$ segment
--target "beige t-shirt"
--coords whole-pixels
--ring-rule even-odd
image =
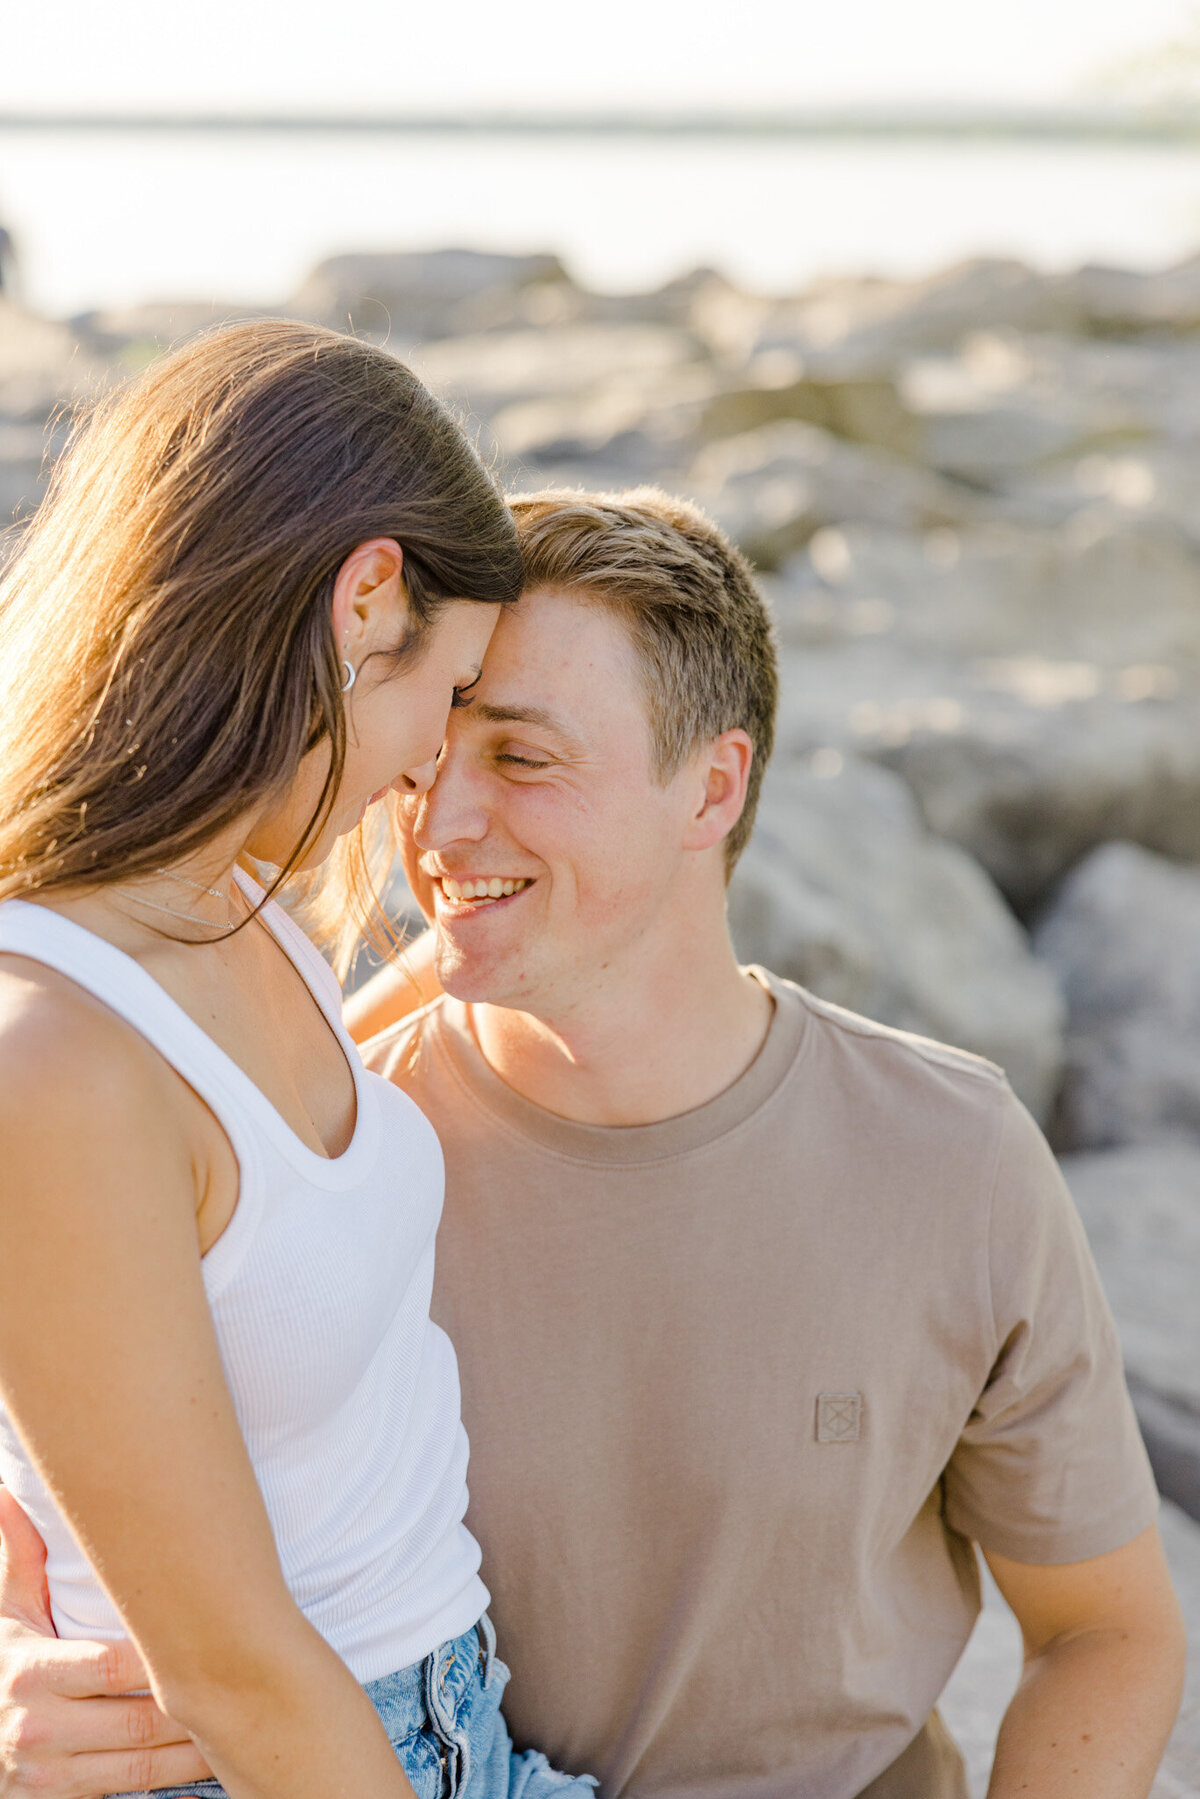
[[[471,1457],[469,1526],[481,1541],[501,1653],[513,1670],[504,1710],[514,1737],[570,1771],[597,1773],[606,1794],[701,1799],[949,1799],[963,1792],[959,1760],[931,1712],[968,1638],[980,1601],[973,1540],[1010,1558],[1043,1563],[1089,1558],[1121,1546],[1155,1520],[1157,1497],[1124,1386],[1116,1337],[1072,1203],[1039,1132],[990,1063],[864,1021],[761,972],[776,1006],[761,1053],[733,1087],[695,1111],[646,1127],[576,1125],[536,1107],[499,1081],[476,1048],[466,1007],[445,999],[374,1042],[369,1063],[404,1084],[440,1132],[448,1166],[433,1308],[458,1350]]]

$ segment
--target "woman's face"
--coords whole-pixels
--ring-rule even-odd
[[[458,693],[470,688],[479,677],[483,657],[500,612],[499,604],[454,600],[441,607],[412,660],[396,673],[388,653],[403,637],[406,613],[401,609],[383,620],[379,630],[346,646],[357,676],[346,696],[347,743],[343,773],[329,817],[299,866],[312,869],[327,857],[337,839],[357,827],[369,805],[394,788],[401,794],[423,793],[432,783],[450,709]],[[329,766],[329,746],[326,741],[305,756],[286,799],[257,821],[244,846],[252,857],[278,866],[285,863],[302,837],[317,806]]]

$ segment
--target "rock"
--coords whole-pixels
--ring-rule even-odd
[[[1002,403],[928,414],[923,418],[922,460],[944,475],[1002,492],[1013,477],[1053,462],[1077,458],[1086,453],[1140,444],[1147,434],[1117,409],[1084,408],[1056,403],[1044,396],[1036,400],[1023,397]]]
[[[0,221],[0,293],[15,294],[19,284],[19,270],[15,244],[12,235]]]
[[[531,332],[495,333],[422,346],[410,358],[418,373],[449,403],[484,429],[484,449],[503,470],[507,485],[520,490],[549,485],[582,485],[606,489],[655,481],[682,488],[701,406],[713,392],[714,373],[703,346],[687,332],[664,326],[578,323]]]
[[[1200,1287],[1200,1145],[1168,1141],[1063,1157],[1062,1167],[1083,1220],[1118,1327],[1131,1389],[1160,1489],[1200,1519],[1200,1312],[1195,1299]]]
[[[919,534],[855,521],[823,534],[780,570],[779,599],[786,609],[789,590],[812,604],[824,596],[828,611],[845,619],[844,636],[855,636],[854,611],[870,604],[878,633],[913,650],[967,657],[1033,658],[1095,665],[1091,685],[1082,670],[1074,676],[1080,697],[1102,690],[1106,680],[1132,668],[1144,668],[1141,685],[1166,697],[1177,691],[1187,670],[1200,674],[1200,560],[1181,536],[1162,533],[1145,522],[1091,518],[1085,530],[1078,521],[1056,531],[1034,531],[997,520]]]
[[[1164,1396],[1131,1373],[1127,1378],[1139,1425],[1159,1490],[1166,1497],[1181,1505],[1191,1516],[1200,1517],[1200,1410],[1175,1398]]]
[[[923,281],[837,280],[816,283],[805,295],[779,303],[761,322],[754,347],[759,351],[784,347],[796,350],[815,373],[876,374],[897,371],[911,357],[955,348],[967,334],[983,329],[1049,332],[1071,331],[1077,323],[1077,302],[1071,293],[1017,261],[980,258],[954,266]]]
[[[708,446],[695,461],[688,476],[689,487],[754,561],[770,569],[806,543],[820,527],[863,519],[911,532],[959,522],[966,511],[960,494],[937,477],[879,449],[846,443],[816,426],[784,420]]]
[[[1143,332],[1194,332],[1200,329],[1200,257],[1194,257],[1165,270],[1145,272],[1090,264],[1058,280],[1059,291],[1069,297],[1085,329],[1094,333],[1124,337]]]
[[[1058,345],[1041,340],[1035,345],[1012,332],[974,331],[967,334],[952,354],[914,359],[905,366],[900,381],[901,395],[920,437],[922,459],[945,474],[1002,492],[1017,477],[1086,453],[1138,447],[1151,436],[1154,422],[1143,391],[1116,390],[1102,381],[1073,379],[1068,371],[1072,357],[1056,354]]]
[[[1089,457],[1076,471],[1076,482],[1097,483],[1106,502],[1112,497],[1129,512],[1136,511],[1148,526],[1156,527],[1162,532],[1173,531],[1194,552],[1200,548],[1200,469],[1196,442],[1189,439],[1178,443],[1162,440],[1144,447],[1136,457]],[[1200,386],[1188,399],[1200,404]]]
[[[711,333],[715,350],[719,333],[709,329],[715,319],[751,308],[755,319],[759,318],[765,303],[752,301],[718,271],[703,265],[674,278],[657,289],[644,292],[592,292],[573,286],[570,312],[561,322],[662,324],[688,330],[708,342]]]
[[[816,532],[803,552],[786,560],[772,588],[785,654],[780,746],[801,753],[825,745],[869,755],[901,772],[918,794],[930,826],[976,855],[1022,912],[1038,904],[1067,869],[1107,838],[1120,835],[1176,857],[1200,858],[1200,617],[1196,555],[1183,540],[1142,526],[1037,533],[997,522],[917,533],[853,522]]]
[[[775,767],[767,776],[754,834],[730,885],[730,919],[739,952],[837,1003],[886,1023],[981,1053],[1005,1066],[1018,1093],[1038,1116],[1045,1117],[1056,1089],[1061,1049],[1062,1006],[1052,977],[1032,959],[1018,925],[983,871],[959,850],[930,836],[903,781],[881,769],[825,752],[803,766]]]
[[[105,366],[90,354],[82,354],[69,328],[40,318],[0,295],[0,533],[29,514],[38,503],[55,460],[69,433],[74,406],[80,391],[101,392],[109,376]]]
[[[489,426],[499,449],[501,445],[510,486],[580,485],[603,490],[651,482],[670,487],[682,486],[682,466],[690,459],[697,407],[682,400],[648,408],[643,394],[612,384],[592,394],[518,401],[501,408]]]
[[[964,1758],[970,1799],[985,1799],[1000,1725],[1017,1686],[1024,1663],[1020,1627],[1004,1601],[985,1563],[981,1567],[983,1607],[963,1655],[937,1707]]]
[[[1169,1503],[1163,1505],[1159,1523],[1170,1570],[1186,1622],[1189,1650],[1183,1703],[1150,1799],[1200,1799],[1200,1527],[1180,1509]]]
[[[178,302],[164,301],[84,313],[69,320],[71,334],[93,353],[115,359],[120,374],[135,375],[155,357],[193,337],[226,323],[273,315],[266,311],[228,302]]]
[[[1032,656],[963,660],[930,650],[912,651],[886,638],[890,615],[882,602],[878,611],[857,611],[857,639],[804,648],[784,646],[779,752],[800,755],[825,747],[869,757],[900,773],[917,795],[930,829],[971,852],[1021,914],[1036,908],[1072,864],[1117,833],[1172,855],[1200,859],[1200,739],[1195,682],[1184,684],[1172,670],[1140,665],[1109,672],[1089,663]]]
[[[73,334],[64,326],[38,317],[0,295],[0,419],[13,423],[42,426],[53,408],[73,400],[77,392],[101,373],[88,359],[79,357]]]
[[[866,376],[836,380],[804,375],[796,360],[783,351],[779,360],[768,353],[750,365],[751,383],[719,391],[703,410],[699,420],[699,435],[705,440],[734,436],[782,420],[797,420],[819,426],[835,435],[907,456],[917,448],[917,424],[901,400],[895,381],[886,376]]]
[[[364,253],[335,256],[319,264],[289,303],[291,312],[340,329],[353,329],[410,340],[446,337],[491,326],[545,322],[527,310],[533,290],[566,287],[569,278],[559,258],[553,255],[506,255],[461,248],[426,252]]]
[[[985,1799],[998,1729],[1020,1675],[1023,1660],[1020,1629],[985,1567],[983,1574],[984,1608],[963,1657],[938,1706],[962,1752],[967,1767],[969,1799]],[[1179,1716],[1149,1799],[1200,1799],[1200,1526],[1173,1504],[1163,1504],[1160,1525],[1171,1573],[1186,1619],[1190,1649],[1184,1697]]]
[[[922,461],[944,474],[1021,503],[1006,509],[1018,517],[1030,515],[1040,482],[1056,479],[1067,486],[1064,517],[1087,504],[1087,493],[1070,482],[1074,464],[1086,455],[1138,453],[1153,436],[1155,421],[1145,390],[1116,388],[1102,380],[1075,380],[1070,353],[1063,356],[1055,340],[1033,342],[1007,331],[971,331],[953,353],[915,358],[901,371],[900,390]]]
[[[39,502],[48,474],[48,466],[45,454],[45,434],[40,426],[0,424],[0,535],[10,525],[28,515]]]
[[[1104,844],[1071,873],[1040,922],[1035,935],[1035,951],[1056,973],[1068,1005],[1067,1058],[1057,1129],[1061,1147],[1083,1149],[1149,1141],[1174,1133],[1200,1140],[1200,866],[1178,866],[1129,842]]]
[[[643,409],[657,402],[707,397],[712,381],[705,371],[706,350],[690,334],[665,326],[619,325],[577,325],[470,336],[423,346],[412,357],[414,368],[436,392],[480,417],[494,418],[503,407],[539,399],[637,393]]]

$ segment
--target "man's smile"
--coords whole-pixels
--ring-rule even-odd
[[[516,897],[533,884],[531,878],[493,875],[478,875],[460,880],[443,875],[434,877],[433,884],[439,912],[452,911],[460,915]]]

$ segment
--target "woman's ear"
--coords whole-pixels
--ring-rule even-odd
[[[375,538],[357,546],[344,561],[335,578],[332,603],[332,625],[338,655],[355,671],[365,656],[385,642],[392,646],[402,634],[407,618],[407,598],[402,577],[403,553],[397,541],[387,538]]]
[[[738,821],[744,807],[753,754],[753,742],[744,730],[734,729],[720,735],[703,749],[697,765],[699,784],[696,807],[687,824],[683,847],[694,850],[706,849],[723,841]]]

